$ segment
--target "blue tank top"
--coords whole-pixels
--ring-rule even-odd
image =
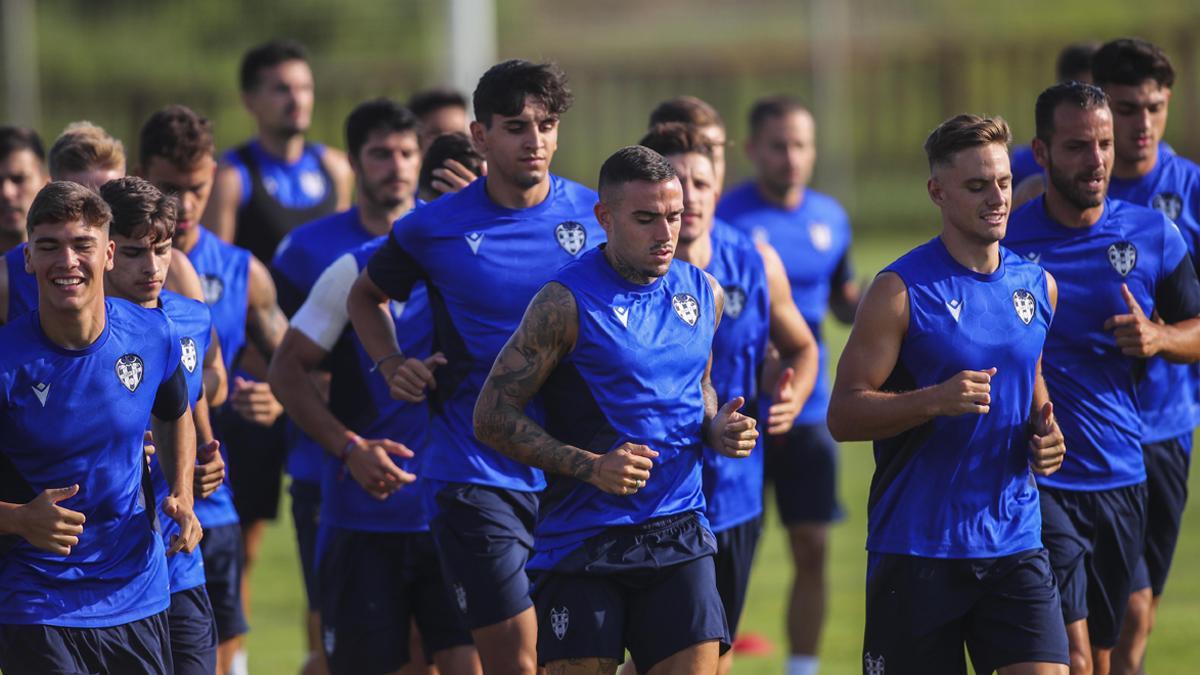
[[[295,162],[288,163],[265,151],[257,140],[251,140],[245,146],[252,155],[261,174],[261,180],[269,195],[283,206],[292,209],[305,209],[321,203],[332,188],[321,162],[325,146],[314,143],[307,143],[299,159]],[[240,147],[226,151],[222,157],[223,161],[237,170],[241,181],[242,190],[239,199],[239,206],[250,200],[253,181],[249,171],[239,154]]]
[[[715,297],[704,273],[686,262],[674,260],[666,275],[645,286],[625,281],[609,264],[599,247],[559,270],[553,279],[568,289],[576,299],[579,327],[576,345],[547,381],[540,392],[547,409],[546,429],[554,438],[601,455],[626,442],[644,444],[659,453],[646,486],[632,496],[614,496],[568,476],[553,476],[541,500],[535,531],[535,551],[527,566],[532,569],[550,569],[590,537],[614,526],[639,524],[658,517],[705,509],[702,485],[704,403],[701,384],[711,351],[715,326]]]
[[[794,301],[818,340],[820,366],[813,392],[796,420],[797,425],[825,424],[831,383],[821,325],[828,309],[831,289],[853,279],[853,271],[848,257],[852,235],[848,215],[834,198],[811,189],[806,190],[801,204],[796,209],[786,210],[764,200],[753,181],[734,188],[721,198],[716,216],[752,236],[755,240],[770,243],[780,255],[790,281]],[[760,405],[768,403],[765,397]]]
[[[757,409],[758,379],[769,335],[770,319],[770,301],[765,269],[759,252],[748,236],[718,221],[711,232],[712,257],[706,270],[722,285],[725,295],[724,315],[713,339],[711,380],[719,401],[723,403],[742,395],[747,402],[742,411],[749,415]],[[749,457],[741,459],[729,458],[710,448],[705,448],[703,475],[706,515],[714,532],[720,532],[758,517],[763,511],[763,490],[764,460],[762,446],[766,430],[762,426],[758,444]]]
[[[1012,213],[1004,245],[1042,266],[1055,277],[1059,292],[1057,316],[1046,342],[1043,373],[1068,450],[1062,468],[1051,476],[1038,478],[1040,484],[1066,490],[1108,490],[1142,482],[1146,478],[1141,446],[1143,429],[1138,402],[1138,382],[1146,361],[1124,356],[1103,324],[1112,316],[1130,312],[1119,289],[1124,282],[1148,316],[1155,310],[1159,299],[1170,299],[1163,307],[1185,304],[1182,296],[1195,290],[1170,287],[1174,270],[1187,260],[1187,249],[1179,230],[1163,214],[1118,200],[1105,200],[1103,217],[1089,228],[1067,228],[1048,216],[1041,196]]]
[[[8,305],[6,323],[12,322],[16,318],[29,312],[36,308],[38,303],[38,291],[36,278],[25,270],[24,252],[27,244],[22,243],[5,254],[7,268],[8,290]]]
[[[1037,486],[1028,465],[1029,422],[1037,365],[1052,318],[1045,271],[1001,247],[999,268],[991,274],[975,273],[956,262],[937,237],[884,268],[902,278],[908,293],[909,321],[895,368],[882,390],[909,391],[938,384],[965,370],[998,369],[991,383],[992,402],[989,414],[939,417],[891,438],[875,441],[876,468],[870,491],[867,548],[873,552],[944,558],[974,558],[997,557],[1041,547],[1041,520]]]
[[[597,199],[595,191],[553,175],[544,202],[530,208],[513,210],[496,205],[486,194],[486,178],[474,182],[460,192],[440,197],[396,222],[389,239],[372,258],[368,268],[372,280],[393,298],[403,300],[417,281],[426,281],[434,324],[434,350],[444,353],[449,363],[436,371],[438,387],[429,394],[433,411],[432,441],[439,459],[426,468],[426,477],[448,482],[469,483],[522,491],[539,491],[546,485],[541,471],[506,458],[474,437],[473,410],[480,390],[498,353],[518,326],[530,300],[556,270],[605,239],[592,211]],[[534,403],[529,410],[534,419],[542,419],[540,404]]]
[[[1176,154],[1159,152],[1157,164],[1148,174],[1137,180],[1126,180],[1113,176],[1109,188],[1109,197],[1156,209],[1171,219],[1180,230],[1194,264],[1200,244],[1200,167]],[[1138,391],[1145,431],[1142,443],[1152,443],[1191,433],[1200,413],[1200,371],[1195,364],[1174,364],[1156,356],[1147,362],[1145,376]],[[1180,396],[1184,391],[1191,392],[1192,396]]]

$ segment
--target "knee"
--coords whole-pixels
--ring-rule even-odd
[[[1149,589],[1132,593],[1128,602],[1125,621],[1128,626],[1139,634],[1148,634],[1152,627],[1152,597]]]
[[[1093,667],[1092,657],[1090,646],[1086,645],[1071,645],[1070,650],[1070,671],[1071,675],[1091,675]]]

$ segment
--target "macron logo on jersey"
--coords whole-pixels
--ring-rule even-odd
[[[31,386],[37,398],[43,407],[45,406],[48,395],[50,389],[50,385],[45,383],[39,383]]]
[[[625,307],[613,306],[613,312],[614,314],[623,327],[628,327],[629,308]]]
[[[1027,260],[1035,264],[1040,264],[1041,258],[1041,254],[1037,252],[1031,252],[1027,252],[1024,256]]]
[[[465,238],[473,254],[477,255],[478,250],[484,238],[484,234],[480,232],[472,232],[465,235]]]
[[[953,299],[945,302],[945,304],[956,323],[958,322],[961,314],[963,304],[961,300]]]

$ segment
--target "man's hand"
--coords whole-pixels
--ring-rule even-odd
[[[476,175],[461,163],[453,159],[446,159],[440,168],[434,169],[432,173],[434,179],[431,183],[432,188],[443,194],[458,192],[477,179]],[[481,174],[486,176],[486,166]]]
[[[192,553],[201,540],[203,534],[201,526],[193,511],[192,506],[176,496],[169,495],[163,499],[162,509],[164,514],[176,521],[181,531],[172,537],[170,544],[166,552],[167,557],[179,552]]]
[[[936,386],[938,395],[935,416],[954,416],[971,413],[984,415],[990,411],[990,381],[998,370],[994,367],[984,371],[964,370]]]
[[[768,413],[768,434],[773,435],[786,434],[792,427],[796,418],[802,410],[803,402],[796,396],[792,387],[795,374],[794,369],[789,367],[782,372],[777,382],[772,404]]]
[[[1053,407],[1051,402],[1047,401],[1039,412],[1035,419],[1031,421],[1032,432],[1030,440],[1030,466],[1035,473],[1046,477],[1058,470],[1062,465],[1065,454],[1065,443],[1064,438],[1053,414]]]
[[[390,395],[395,399],[415,403],[424,402],[426,389],[436,389],[437,385],[433,372],[440,366],[446,365],[448,361],[442,353],[438,352],[423,360],[414,358],[394,359],[383,363],[381,369],[390,389]]]
[[[390,455],[405,458],[412,458],[415,454],[404,445],[388,439],[364,439],[353,436],[346,449],[344,461],[353,478],[371,495],[380,500],[387,499],[393,492],[416,480],[416,476],[401,469],[392,461]]]
[[[225,478],[225,463],[220,452],[220,442],[214,439],[197,451],[197,463],[194,469],[194,485],[193,490],[197,498],[207,498],[219,488]]]
[[[1163,327],[1146,316],[1127,286],[1123,282],[1121,289],[1123,297],[1130,311],[1126,314],[1113,315],[1104,324],[1105,330],[1112,331],[1117,345],[1125,356],[1148,358],[1159,353],[1162,349],[1162,335]]]
[[[709,436],[709,446],[726,457],[743,458],[749,455],[754,448],[759,435],[754,418],[737,412],[745,403],[745,398],[738,396],[724,404],[710,423]]]
[[[624,496],[633,494],[645,486],[653,466],[653,459],[660,454],[644,445],[626,442],[605,454],[597,456],[589,481],[594,486],[607,493]]]
[[[269,383],[265,382],[250,381],[239,376],[234,378],[234,387],[230,400],[233,410],[244,419],[264,427],[271,427],[284,411],[282,406],[271,392]]]
[[[80,486],[76,484],[69,487],[48,489],[18,509],[20,516],[18,534],[32,545],[40,549],[64,556],[69,555],[73,546],[78,545],[78,536],[83,533],[84,514],[56,505],[60,502],[77,494]]]

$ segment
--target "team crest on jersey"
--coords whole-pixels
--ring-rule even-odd
[[[1152,198],[1150,204],[1152,208],[1162,213],[1173,221],[1177,220],[1182,210],[1182,200],[1179,195],[1172,193],[1159,193]]]
[[[142,381],[144,372],[144,365],[141,357],[135,354],[126,354],[117,360],[115,368],[117,376],[121,383],[131,392],[135,392]]]
[[[564,639],[569,626],[569,611],[565,606],[560,608],[551,608],[550,614],[551,626],[555,636],[560,641]]]
[[[329,654],[334,654],[336,643],[336,631],[331,627],[326,627],[323,632],[323,641],[326,653]]]
[[[694,326],[699,318],[699,307],[698,302],[695,297],[687,293],[673,295],[672,302],[674,310],[678,316],[690,326]]]
[[[461,583],[456,583],[454,586],[455,595],[457,604],[461,612],[466,613],[467,609],[467,601],[466,592]]]
[[[219,277],[212,275],[201,275],[200,279],[203,297],[208,305],[214,305],[222,298],[224,289],[223,282]]]
[[[311,199],[318,199],[324,195],[325,191],[325,184],[323,176],[318,171],[305,171],[300,178],[300,185],[301,189],[306,196]]]
[[[1126,241],[1119,241],[1109,246],[1107,253],[1109,261],[1112,266],[1120,275],[1124,277],[1135,268],[1137,260],[1137,250],[1133,243]]]
[[[868,651],[864,656],[864,675],[885,675],[885,664],[883,655],[873,657]]]
[[[814,248],[820,251],[827,251],[833,246],[833,236],[832,229],[828,224],[819,222],[814,222],[809,225],[809,235]]]
[[[745,292],[740,286],[724,286],[725,296],[725,301],[723,314],[729,316],[734,319],[738,318],[745,308],[747,297]]]
[[[197,345],[191,337],[184,337],[180,339],[181,347],[181,362],[189,373],[193,373],[198,362]]]
[[[473,254],[477,255],[478,250],[484,238],[484,233],[479,232],[466,233],[465,238]]]
[[[581,251],[585,248],[587,240],[587,232],[583,225],[574,221],[565,221],[558,224],[555,229],[555,234],[558,244],[568,253],[573,256],[577,255]]]
[[[1025,289],[1019,289],[1014,292],[1012,297],[1014,308],[1018,316],[1026,326],[1030,324],[1036,312],[1036,301],[1031,292]]]

